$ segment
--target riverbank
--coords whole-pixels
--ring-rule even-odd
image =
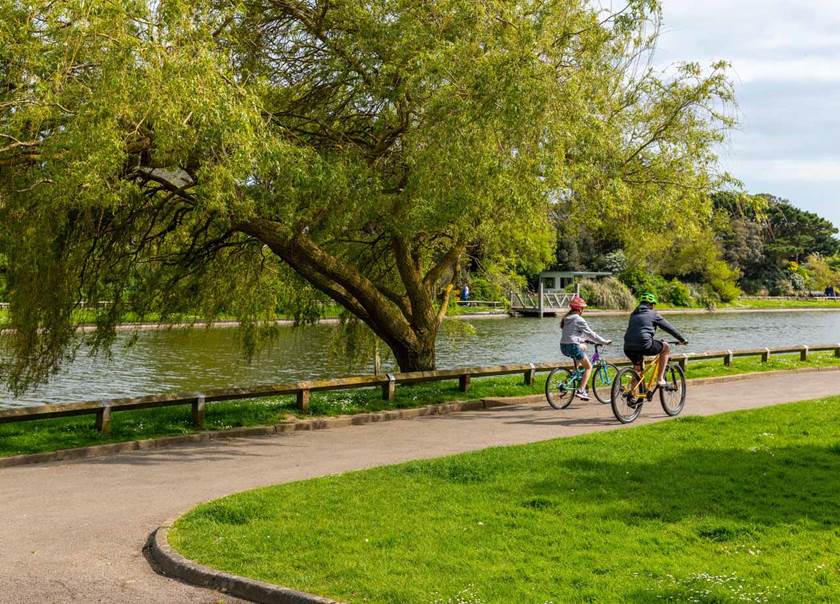
[[[658,305],[661,314],[680,315],[742,314],[757,313],[824,312],[840,312],[840,302],[829,302],[804,300],[753,300],[748,304],[736,303],[720,306],[713,310],[702,308],[678,307],[666,305]],[[223,329],[239,327],[240,322],[234,319],[222,319],[211,322],[197,319],[163,323],[148,321],[134,321],[128,320],[116,326],[117,332],[133,332],[156,331],[179,329]],[[446,320],[504,319],[512,316],[507,310],[489,309],[484,311],[468,311],[447,315]],[[587,311],[587,315],[600,316],[621,316],[629,314],[627,310],[610,310],[591,307]],[[337,310],[327,314],[316,322],[323,325],[338,325],[340,321]],[[83,319],[77,327],[77,331],[84,333],[96,331],[96,325]],[[8,322],[8,311],[0,308],[0,335],[6,334],[10,331],[2,326]],[[298,324],[291,318],[279,318],[271,322],[272,325],[290,327]]]
[[[448,402],[540,394],[544,392],[544,376],[540,375],[533,385],[523,385],[521,377],[475,378],[468,392],[461,392],[456,381],[400,386],[393,402],[383,401],[379,389],[313,393],[308,414],[297,409],[294,397],[286,396],[207,404],[204,431],[221,431],[239,428],[274,425],[292,420],[376,412],[394,409],[407,409]],[[103,434],[95,429],[93,417],[85,416],[49,419],[0,425],[0,457],[38,453],[86,446],[192,434],[201,432],[193,426],[189,406],[116,412],[112,415],[111,434]],[[730,366],[724,366],[720,360],[688,363],[686,372],[689,379],[736,375],[771,371],[840,367],[840,361],[830,353],[813,353],[807,361],[800,361],[798,355],[776,355],[764,364],[757,358],[736,358]]]

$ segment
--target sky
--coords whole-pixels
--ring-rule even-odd
[[[678,61],[695,61],[707,65],[721,59],[730,62],[737,100],[739,125],[719,151],[723,167],[743,182],[747,191],[754,193],[766,192],[789,199],[796,205],[824,216],[840,229],[840,0],[662,0],[664,21],[654,64],[663,65]]]

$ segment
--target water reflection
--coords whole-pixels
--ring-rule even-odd
[[[111,358],[92,358],[83,352],[45,386],[18,398],[0,391],[0,405],[25,405],[43,402],[64,402],[268,382],[284,382],[372,371],[372,361],[351,364],[329,352],[335,325],[318,325],[284,329],[279,339],[248,363],[243,357],[235,329],[166,330],[142,333],[130,347],[130,334],[120,334]],[[840,341],[840,312],[794,312],[790,313],[767,313],[676,315],[669,316],[691,342],[688,350],[695,351],[822,343]],[[438,363],[441,368],[463,366],[549,361],[559,358],[559,320],[520,319],[472,319],[467,330],[457,321],[447,322],[438,343]],[[595,330],[619,343],[611,348],[610,354],[621,355],[620,344],[627,318],[590,316],[590,323]]]

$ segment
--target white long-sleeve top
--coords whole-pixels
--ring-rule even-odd
[[[586,341],[592,341],[601,344],[605,344],[609,341],[603,338],[591,329],[586,321],[579,314],[573,313],[565,317],[562,331],[561,344],[580,344]]]

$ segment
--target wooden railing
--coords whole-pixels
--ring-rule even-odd
[[[308,410],[312,392],[375,387],[381,388],[383,400],[394,401],[397,385],[438,381],[457,380],[461,391],[468,391],[472,378],[481,377],[522,374],[526,385],[534,384],[537,372],[546,372],[558,367],[572,367],[571,362],[549,362],[438,370],[432,371],[349,377],[335,379],[303,381],[285,384],[260,385],[244,388],[210,389],[206,391],[165,395],[153,395],[73,403],[49,404],[0,410],[0,423],[25,421],[74,415],[96,414],[95,427],[104,432],[110,432],[111,412],[191,404],[193,423],[199,427],[203,427],[206,404],[211,402],[259,398],[283,395],[295,395],[299,409]],[[731,365],[734,358],[757,356],[765,363],[775,354],[799,354],[800,360],[807,360],[811,352],[831,351],[840,359],[840,344],[808,346],[804,345],[774,348],[762,348],[695,353],[675,354],[671,357],[684,368],[687,362],[722,359],[725,365]],[[617,365],[626,365],[630,362],[622,358],[609,360]]]

